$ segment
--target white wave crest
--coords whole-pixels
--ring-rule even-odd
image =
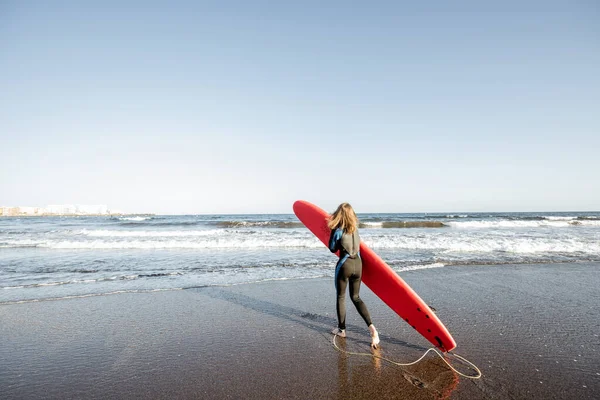
[[[441,268],[445,266],[445,264],[441,263],[431,263],[433,264],[414,265],[397,268],[395,269],[399,272],[412,271],[417,270],[428,269],[437,268]]]
[[[139,222],[152,219],[152,217],[144,217],[138,216],[136,217],[120,217],[119,220],[126,221],[132,221]]]
[[[576,220],[571,222],[571,225],[577,225],[595,227],[600,227],[600,220]]]
[[[596,220],[557,219],[545,219],[541,220],[500,220],[480,221],[451,221],[446,223],[453,228],[472,228],[476,229],[503,228],[540,228],[547,227],[562,228],[578,226],[600,226],[600,221]]]
[[[363,235],[363,242],[375,250],[379,249],[416,251],[423,250],[438,252],[465,253],[510,253],[519,254],[552,253],[600,255],[600,242],[595,235],[586,238],[576,235],[548,236],[519,236],[508,233],[504,235],[463,231],[448,231],[432,235],[385,234]],[[130,236],[115,237],[111,236],[77,236],[73,238],[39,239],[10,239],[3,243],[0,248],[25,248],[76,249],[245,249],[326,248],[317,238],[308,233],[304,234],[285,235],[263,232],[259,234],[239,232],[225,235],[205,235],[178,237],[165,237],[148,235],[144,237]]]
[[[25,288],[29,289],[32,288],[78,284],[88,284],[100,282],[117,281],[125,281],[136,280],[142,278],[168,276],[178,276],[184,274],[178,271],[172,272],[157,272],[147,271],[142,274],[116,275],[94,279],[74,279],[62,281],[55,281],[36,283],[17,286],[12,286],[0,287],[3,289],[20,289]]]
[[[230,248],[234,249],[275,248],[312,248],[325,247],[315,237],[313,240],[288,238],[269,240],[262,238],[252,238],[235,237],[231,238],[213,238],[192,240],[99,240],[71,241],[69,240],[36,242],[35,247],[55,249],[225,249]],[[13,247],[25,247],[17,243],[13,243]]]
[[[365,226],[367,228],[382,228],[383,224],[382,222],[361,222],[361,225]]]
[[[214,229],[210,230],[202,230],[186,231],[182,230],[174,231],[147,231],[125,230],[89,230],[83,229],[80,233],[86,236],[95,237],[112,237],[116,238],[137,237],[185,237],[208,236],[228,233],[227,231]]]
[[[569,253],[576,253],[600,256],[600,241],[583,241],[570,239],[552,238],[506,237],[489,236],[485,237],[477,237],[462,235],[453,237],[447,236],[414,237],[400,236],[391,236],[383,238],[365,238],[365,243],[375,249],[431,250],[444,253],[487,253],[500,252],[518,254]]]
[[[543,218],[548,220],[555,221],[569,221],[577,219],[577,217],[573,216],[544,216]]]

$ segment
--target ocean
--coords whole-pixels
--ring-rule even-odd
[[[292,214],[280,215],[225,215],[65,217],[0,217],[0,304],[103,295],[112,293],[175,290],[195,287],[236,285],[271,280],[312,279],[333,276],[336,259]],[[498,268],[510,264],[600,261],[600,212],[538,213],[360,214],[362,240],[374,250],[397,272],[419,269],[443,268],[449,266],[489,265]]]

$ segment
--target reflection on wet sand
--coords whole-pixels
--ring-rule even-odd
[[[376,398],[397,399],[447,399],[456,388],[459,380],[458,375],[453,371],[441,360],[435,356],[429,356],[415,365],[402,367],[387,362],[382,358],[389,358],[394,355],[385,353],[384,347],[375,350],[365,346],[360,341],[351,338],[341,339],[335,341],[339,349],[338,358],[338,399]],[[371,353],[371,357],[362,357],[348,354],[349,351],[365,354]]]

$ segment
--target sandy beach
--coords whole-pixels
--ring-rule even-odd
[[[456,353],[474,362],[484,374],[478,381],[461,377],[432,354],[414,366],[400,367],[372,356],[347,355],[333,347],[329,331],[336,325],[333,283],[326,279],[290,280],[222,287],[210,287],[147,293],[131,293],[4,305],[0,306],[0,399],[124,399],[128,398],[269,399],[434,399],[595,399],[600,397],[600,327],[599,294],[600,264],[571,263],[567,264],[451,267],[405,272],[401,276],[432,306],[458,342]],[[361,293],[381,334],[381,349],[374,354],[402,363],[414,362],[430,346],[364,286]],[[341,350],[369,353],[369,336],[355,309],[348,308],[348,338],[337,340]],[[458,362],[455,367],[469,375],[474,372]]]

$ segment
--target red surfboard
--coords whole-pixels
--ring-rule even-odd
[[[363,263],[362,281],[385,303],[404,320],[435,346],[443,352],[450,351],[456,347],[456,343],[446,328],[428,306],[406,282],[363,242],[360,243],[360,252]],[[299,200],[294,203],[293,208],[294,212],[301,222],[319,239],[327,246],[330,235],[330,230],[327,225],[329,214],[320,208],[306,201]]]

